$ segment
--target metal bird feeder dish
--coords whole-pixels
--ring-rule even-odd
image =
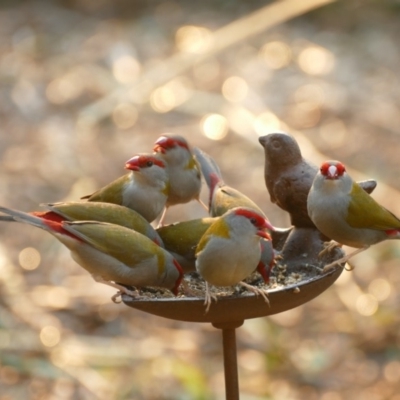
[[[343,271],[343,267],[339,266],[325,273],[297,283],[268,291],[269,305],[265,302],[263,298],[252,293],[236,294],[229,296],[220,297],[217,302],[213,302],[208,313],[205,313],[204,298],[194,297],[160,298],[154,299],[140,298],[136,299],[129,296],[123,295],[122,300],[128,306],[151,314],[170,319],[191,322],[210,322],[214,327],[222,330],[226,399],[233,400],[239,399],[239,391],[236,340],[236,328],[240,327],[246,319],[263,317],[283,312],[299,306],[313,299],[322,293],[333,284]],[[287,256],[290,269],[295,269],[294,263],[289,261],[298,259],[298,255],[289,254],[282,243],[290,242],[289,249],[292,250],[298,247],[292,243],[298,241],[303,237],[312,238],[311,242],[306,240],[305,247],[312,247],[316,250],[320,251],[323,242],[315,229],[303,231],[296,228],[275,233],[274,238],[274,247],[283,248],[281,252]],[[314,262],[318,252],[301,261],[303,265],[307,265],[309,261]],[[327,262],[333,261],[341,256],[342,251],[338,250]]]
[[[205,314],[204,298],[195,297],[171,298],[162,298],[154,299],[140,298],[136,299],[129,296],[123,295],[122,299],[125,304],[136,309],[158,316],[170,319],[189,322],[208,322],[214,324],[222,324],[240,321],[243,323],[244,320],[272,315],[286,311],[299,306],[313,299],[322,293],[335,282],[344,268],[338,267],[329,271],[325,274],[298,283],[268,291],[269,305],[265,302],[263,298],[252,293],[248,293],[237,295],[219,297],[217,302],[213,301],[209,311]]]

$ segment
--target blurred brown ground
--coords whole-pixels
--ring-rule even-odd
[[[154,140],[162,133],[178,133],[211,154],[220,165],[225,181],[257,201],[275,226],[288,226],[288,217],[271,203],[263,181],[263,152],[256,137],[281,129],[296,136],[305,155],[316,163],[326,158],[344,160],[356,178],[375,178],[379,183],[374,196],[400,216],[399,190],[400,112],[400,3],[396,1],[349,1],[332,3],[291,19],[290,10],[280,7],[282,23],[255,31],[255,24],[241,25],[240,31],[220,29],[257,11],[264,24],[268,22],[261,9],[271,3],[259,1],[89,1],[0,1],[0,204],[28,211],[38,209],[40,203],[78,199],[123,174],[123,164],[132,154],[149,151]],[[156,317],[111,302],[112,289],[99,284],[71,260],[68,251],[47,233],[19,224],[0,225],[0,400],[23,399],[224,399],[220,332],[208,325],[175,322]],[[241,398],[245,400],[267,399],[282,400],[400,399],[399,243],[381,243],[354,259],[355,271],[343,273],[338,282],[318,298],[301,307],[279,315],[247,321],[237,332]],[[170,209],[168,222],[203,216],[205,211],[195,202]]]

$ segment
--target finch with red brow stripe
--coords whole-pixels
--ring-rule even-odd
[[[50,233],[70,250],[72,258],[92,275],[95,280],[118,289],[117,295],[124,293],[136,297],[137,293],[128,289],[122,285],[138,287],[151,286],[169,288],[176,296],[183,276],[182,269],[172,255],[145,236],[131,229],[114,224],[91,221],[70,222],[44,218],[46,214],[38,216],[0,206],[0,212],[12,216],[14,220],[35,226]]]
[[[400,219],[378,203],[357,184],[348,174],[344,165],[338,161],[326,161],[322,165],[315,178],[308,196],[307,204],[309,216],[318,229],[325,235],[342,245],[358,248],[359,249],[324,267],[325,272],[337,264],[346,262],[351,257],[367,249],[372,245],[388,239],[400,239]]]
[[[242,281],[256,269],[261,256],[260,236],[270,240],[270,235],[264,230],[268,229],[273,230],[272,226],[266,218],[251,209],[238,207],[230,210],[211,224],[202,237],[196,249],[196,270],[206,282],[205,304],[207,313],[210,307],[212,299],[217,300],[216,296],[211,295],[208,285],[229,286],[239,284],[260,295],[269,303],[266,291],[250,285]]]
[[[76,201],[74,202],[65,202],[41,204],[47,209],[44,211],[34,211],[29,213],[44,219],[58,222],[67,221],[94,221],[110,223],[127,227],[145,235],[161,247],[164,247],[161,237],[147,220],[135,211],[126,207],[111,203],[99,202],[94,202]],[[0,221],[16,221],[13,217],[8,215],[6,216],[0,215]]]
[[[209,189],[209,214],[213,217],[217,217],[222,215],[231,209],[238,207],[245,207],[265,216],[262,210],[248,197],[232,187],[225,184],[219,167],[215,160],[209,155],[198,148],[194,148],[194,153],[199,163],[205,180]],[[262,253],[260,261],[257,268],[266,283],[269,281],[269,275],[275,263],[275,253],[272,247],[272,242],[264,239],[261,242]]]
[[[167,165],[170,181],[170,187],[165,209],[159,223],[161,227],[168,207],[173,205],[186,203],[192,200],[197,200],[208,211],[207,206],[203,204],[200,199],[201,183],[201,175],[199,166],[186,139],[181,136],[175,135],[163,135],[155,141],[153,150]]]
[[[157,155],[149,154],[140,154],[135,156],[126,162],[125,168],[131,171],[131,172],[117,179],[91,195],[86,196],[81,198],[89,201],[113,203],[125,206],[134,210],[144,217],[149,222],[154,221],[164,208],[169,194],[169,177],[165,162],[160,159]]]

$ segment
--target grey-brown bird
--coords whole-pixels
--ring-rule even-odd
[[[264,169],[265,183],[270,196],[271,201],[290,214],[291,224],[297,227],[315,227],[308,214],[307,209],[307,197],[315,177],[319,169],[317,166],[303,158],[300,148],[294,137],[286,133],[272,133],[259,138],[260,144],[264,147],[265,159],[265,165]],[[376,181],[372,180],[368,180],[357,183],[368,193],[370,193],[376,188]]]

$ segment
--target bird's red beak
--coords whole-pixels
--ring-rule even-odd
[[[139,160],[139,156],[134,156],[125,163],[125,169],[126,169],[134,171],[139,171],[140,169]]]
[[[256,234],[261,237],[262,237],[268,240],[272,240],[270,235],[263,229],[271,230],[269,231],[274,231],[275,229],[273,225],[265,218],[262,226],[259,227],[262,228],[258,230]]]
[[[257,235],[261,237],[266,239],[267,240],[272,240],[271,236],[265,231],[261,230],[259,230],[256,232],[256,236]]]
[[[267,229],[271,231],[275,231],[275,227],[270,223],[268,219],[265,219],[264,222],[264,226],[263,224],[262,228]]]
[[[161,136],[161,137],[157,139],[154,145],[153,150],[155,152],[159,152],[164,154],[168,148],[170,148],[174,146],[174,141],[170,138],[163,136]]]

